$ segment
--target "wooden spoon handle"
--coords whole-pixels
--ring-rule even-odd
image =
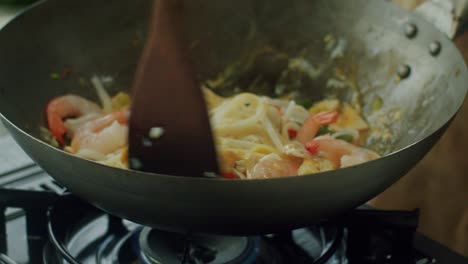
[[[205,172],[218,172],[218,163],[205,102],[193,68],[190,60],[187,45],[183,34],[184,0],[158,0],[153,14],[148,39],[136,74],[132,93],[133,101],[130,121],[129,142],[129,155],[131,168],[140,170],[174,175],[195,176],[200,176]],[[158,138],[152,137],[150,131],[155,128],[161,128],[165,132]]]

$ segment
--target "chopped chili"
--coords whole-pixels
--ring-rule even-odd
[[[222,173],[223,178],[230,179],[237,179],[239,178],[235,173],[231,172],[224,172],[226,173]]]
[[[319,146],[319,142],[315,141],[316,140],[312,140],[308,142],[305,145],[306,150],[311,154],[317,154]]]
[[[288,134],[290,138],[294,138],[296,137],[298,132],[297,131],[297,130],[292,129],[288,129]]]

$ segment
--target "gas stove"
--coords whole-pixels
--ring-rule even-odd
[[[162,263],[220,263],[234,264],[239,263],[329,263],[439,263],[436,258],[426,256],[413,247],[413,237],[417,222],[417,212],[391,212],[360,208],[346,214],[339,220],[332,220],[316,225],[283,233],[233,237],[204,234],[177,234],[149,228],[107,214],[68,193],[58,194],[49,190],[41,191],[2,189],[0,193],[0,208],[21,208],[20,211],[7,211],[6,216],[0,223],[0,251],[0,263]],[[40,184],[48,189],[60,187],[51,179],[48,184],[44,182]]]
[[[428,263],[467,263],[466,259],[416,232],[418,220],[418,211],[382,211],[364,206],[348,212],[337,218],[325,220],[321,223],[283,233],[232,237],[203,234],[177,234],[142,226],[108,214],[94,207],[70,193],[33,162],[16,144],[0,125],[0,209],[4,212],[0,218],[0,263],[148,263],[170,264],[175,263],[243,264],[266,263],[310,263],[333,264],[349,263],[353,264],[394,263],[402,264],[411,263],[423,264]],[[0,27],[23,7],[5,7],[0,5]]]
[[[369,264],[378,263],[397,264],[414,263],[420,264],[431,263],[467,263],[464,258],[416,232],[418,220],[418,211],[386,211],[376,210],[365,205],[344,214],[337,218],[327,220],[304,228],[278,234],[265,234],[250,236],[229,237],[206,234],[177,234],[149,228],[108,214],[83,201],[69,193],[26,156],[9,135],[0,136],[0,190],[0,209],[4,211],[4,217],[0,217],[0,263],[162,263],[191,263],[230,264],[243,263],[247,264],[262,263],[311,263],[334,264],[348,263]]]

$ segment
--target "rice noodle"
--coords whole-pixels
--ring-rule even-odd
[[[263,178],[262,173],[271,177],[288,176],[298,173],[309,173],[302,163],[315,162],[320,152],[314,152],[313,146],[299,142],[295,138],[298,133],[302,133],[308,127],[303,125],[304,121],[312,115],[316,114],[291,100],[263,97],[250,93],[242,93],[229,98],[224,98],[205,91],[205,98],[207,102],[210,119],[216,144],[217,152],[221,155],[220,162],[222,172],[241,179],[250,178]],[[128,131],[120,128],[128,128],[126,124],[122,124],[115,120],[112,124],[99,131],[102,137],[92,145],[76,147],[64,146],[65,150],[81,157],[114,167],[128,168],[128,152],[127,139]],[[117,110],[111,105],[114,100],[109,96],[103,84],[103,80],[96,76],[92,76],[91,81],[101,102],[104,113],[110,113]],[[314,138],[316,140],[342,138],[348,141],[352,135],[353,143],[357,143],[359,138],[359,130],[347,128],[330,128],[338,131],[328,135]],[[101,111],[96,115],[86,115],[73,119],[69,119],[64,122],[67,129],[67,137],[72,138],[75,130],[103,114]],[[352,164],[365,162],[369,155],[355,157],[343,157],[344,164]],[[148,135],[152,138],[158,138],[164,131],[159,127],[153,127]],[[106,148],[108,139],[119,146],[111,149]],[[50,131],[44,131],[45,137],[52,138]],[[319,108],[319,112],[325,112]]]
[[[227,147],[238,148],[243,148],[247,149],[252,148],[258,145],[258,144],[250,142],[250,141],[235,139],[223,137],[219,139],[219,140],[223,146]]]

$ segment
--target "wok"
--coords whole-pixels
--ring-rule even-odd
[[[212,77],[246,50],[268,43],[285,52],[293,53],[306,47],[309,60],[322,68],[321,73],[308,87],[301,89],[301,96],[316,100],[333,95],[345,100],[352,98],[360,100],[365,111],[377,96],[383,99],[383,107],[371,114],[363,111],[375,130],[392,132],[392,137],[378,137],[368,146],[387,154],[380,159],[356,166],[313,175],[263,180],[230,180],[162,175],[113,168],[75,157],[49,145],[41,138],[40,129],[45,123],[44,108],[52,97],[69,93],[76,93],[97,100],[94,90],[87,80],[94,74],[114,77],[114,84],[109,88],[112,93],[130,88],[144,38],[151,1],[89,1],[81,0],[40,2],[7,25],[0,34],[0,109],[2,121],[22,148],[48,173],[75,194],[107,212],[144,225],[183,232],[207,232],[221,234],[245,234],[273,232],[305,226],[361,205],[385,189],[410,170],[429,151],[446,129],[464,101],[468,84],[468,72],[461,56],[450,40],[419,17],[399,9],[388,2],[375,0],[342,1],[338,0],[304,0],[284,1],[280,9],[272,9],[267,1],[232,1],[216,7],[208,17],[223,21],[211,26],[204,37],[209,40],[196,45],[193,57],[201,75]],[[351,89],[331,85],[338,68],[345,72],[353,72]],[[333,60],[324,38],[330,34],[347,48]],[[247,18],[256,17],[255,31],[258,37],[250,38],[252,29],[235,22]],[[62,80],[54,80],[50,74],[71,68],[73,74]],[[221,34],[225,25],[234,29],[238,37],[232,38]],[[201,20],[192,27],[205,27],[209,21]],[[229,16],[234,10],[237,17]]]

